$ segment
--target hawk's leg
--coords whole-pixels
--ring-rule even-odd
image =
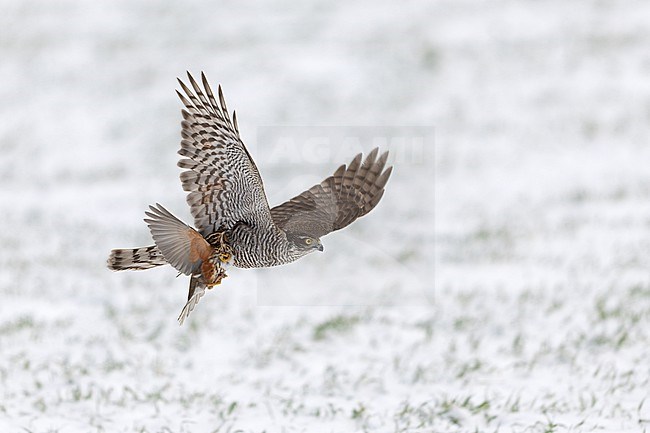
[[[228,243],[225,232],[216,232],[209,236],[208,239],[212,247],[212,251],[208,260],[202,264],[201,269],[203,280],[208,288],[210,288],[221,283],[221,280],[227,276],[225,271],[227,266],[231,265],[233,260],[233,253],[232,249]]]

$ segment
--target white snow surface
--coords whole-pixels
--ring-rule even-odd
[[[469,0],[332,2],[323,0],[246,2],[97,0],[93,1],[0,0],[0,432],[640,432],[650,428],[650,2]],[[274,270],[231,270],[221,286],[207,294],[182,328],[175,320],[186,298],[187,280],[169,267],[137,273],[112,273],[104,267],[110,248],[148,245],[151,240],[141,217],[147,206],[158,201],[186,221],[191,221],[177,173],[181,105],[173,91],[186,69],[223,85],[229,108],[237,110],[240,130],[262,173],[271,204],[277,204],[317,182],[359,151],[369,152],[374,142],[359,137],[426,137],[425,147],[389,141],[395,171],[382,201],[373,212],[345,230],[323,238],[326,251]],[[301,139],[270,143],[273,136],[319,138],[303,145]]]

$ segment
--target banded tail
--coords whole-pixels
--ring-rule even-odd
[[[115,271],[126,270],[144,270],[168,264],[157,246],[153,245],[152,246],[129,249],[113,249],[110,254],[107,263],[108,268]]]

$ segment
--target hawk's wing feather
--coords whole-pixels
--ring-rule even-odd
[[[218,102],[204,74],[201,74],[203,89],[196,81],[188,72],[188,78],[191,88],[178,79],[183,93],[176,91],[186,108],[183,112],[181,148],[178,153],[183,157],[177,165],[187,170],[181,173],[182,188],[188,192],[187,201],[190,206],[196,229],[205,237],[220,229],[231,229],[238,221],[255,222],[263,225],[272,223],[270,212],[261,177],[257,168],[239,135],[236,118],[233,112],[233,121],[230,120],[221,87],[218,88]]]
[[[318,238],[331,232],[347,226],[360,217],[368,213],[377,205],[383,194],[385,186],[392,172],[392,167],[385,168],[389,152],[385,152],[378,157],[378,148],[374,148],[362,162],[362,154],[357,154],[349,164],[340,166],[333,175],[288,201],[271,209],[271,214],[276,225],[288,232],[294,232],[308,235]]]

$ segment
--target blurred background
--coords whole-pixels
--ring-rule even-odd
[[[0,1],[0,431],[248,432],[583,431],[638,431],[650,424],[650,290],[648,273],[650,238],[650,158],[649,3],[638,1],[421,1],[393,2],[272,1],[248,5],[232,1]],[[215,88],[221,82],[230,109],[237,109],[240,132],[261,170],[272,206],[328,176],[336,167],[381,142],[391,149],[395,171],[382,201],[373,212],[344,231],[324,238],[325,251],[283,268],[256,271],[232,270],[222,286],[207,295],[182,329],[174,322],[185,300],[187,281],[169,268],[137,273],[110,273],[104,266],[110,248],[149,245],[150,238],[142,217],[147,205],[159,201],[187,222],[191,221],[179,180],[180,103],[173,90],[186,71],[205,72]],[[274,138],[294,139],[292,147],[311,135],[326,139],[327,153],[282,146]]]

